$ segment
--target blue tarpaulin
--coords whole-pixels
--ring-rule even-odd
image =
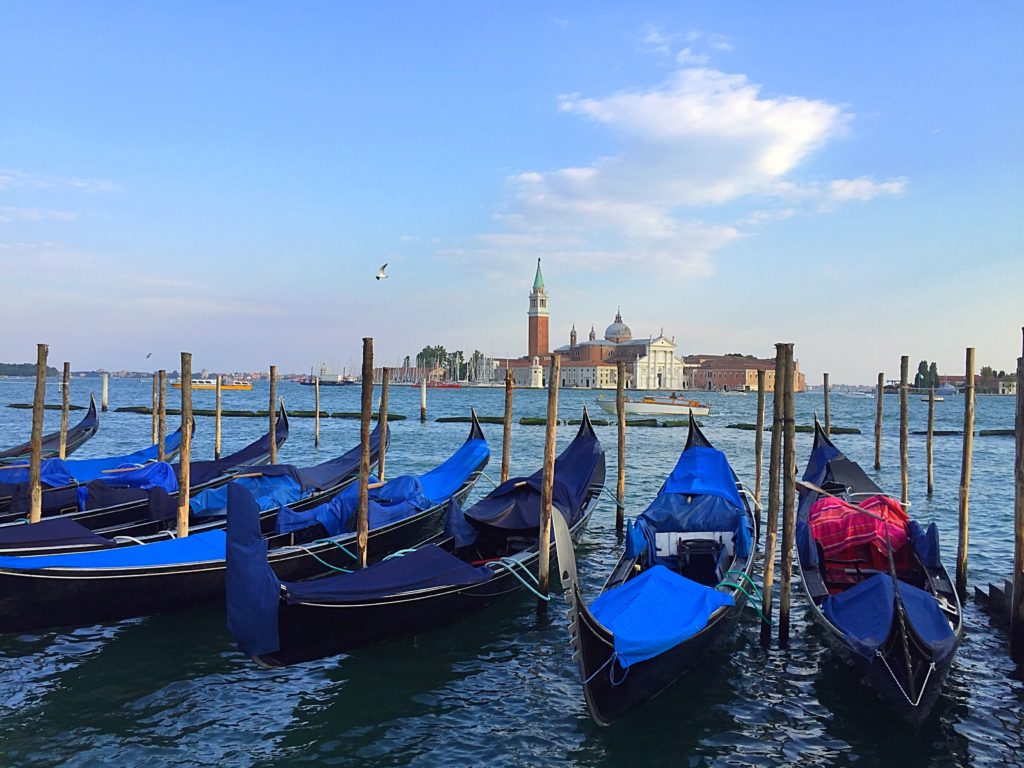
[[[676,465],[663,486],[661,493],[674,493],[686,495],[710,495],[720,497],[739,508],[743,506],[736,483],[734,474],[724,453],[712,447],[700,446],[691,446],[682,452]]]
[[[694,582],[660,565],[655,565],[621,585],[601,594],[589,608],[599,622],[613,634],[616,658],[623,668],[651,658],[679,644],[705,627],[711,614],[720,607],[734,605],[732,596]]]
[[[67,517],[55,517],[32,524],[10,525],[0,526],[0,549],[15,549],[48,546],[88,545],[108,547],[114,546],[112,541],[95,533],[79,523]]]
[[[186,563],[223,560],[225,555],[225,534],[223,530],[214,530],[191,535],[181,539],[172,539],[153,543],[117,547],[105,550],[63,554],[16,557],[12,556],[0,557],[0,568],[23,570],[33,570],[45,568],[70,568],[93,569],[140,567],[171,565]]]
[[[292,503],[300,499],[305,495],[293,473],[283,472],[271,474],[271,470],[277,469],[288,465],[276,465],[274,467],[259,468],[260,476],[242,478],[234,481],[230,484],[238,484],[245,488],[254,496],[260,509],[265,511]],[[223,485],[200,492],[189,500],[192,514],[197,517],[212,517],[226,514],[228,503],[228,485]]]
[[[252,655],[271,653],[279,649],[277,621],[280,589],[280,583],[267,561],[267,540],[261,535],[260,510],[253,496],[241,485],[232,482],[228,487],[226,562],[226,595],[228,628],[243,652]]]
[[[888,636],[894,619],[894,587],[889,574],[876,574],[840,594],[827,596],[823,604],[823,611],[827,619],[842,632],[855,650],[866,658],[871,658]],[[938,658],[950,652],[955,648],[955,635],[933,595],[900,580],[899,591],[908,619],[916,632]]]
[[[176,493],[178,489],[178,480],[173,466],[165,462],[155,462],[135,470],[108,475],[104,478],[107,484],[115,488],[134,488],[142,490],[151,490],[160,488],[169,493]]]

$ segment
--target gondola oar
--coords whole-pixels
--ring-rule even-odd
[[[804,480],[796,479],[797,486],[826,497],[840,500],[852,508],[874,519],[883,523],[885,533],[890,575],[892,580],[894,592],[894,602],[899,620],[900,635],[905,658],[907,674],[907,682],[911,694],[915,694],[911,659],[907,634],[905,609],[901,597],[889,531],[889,523],[885,518],[843,498],[827,491],[815,484]],[[915,701],[909,694],[908,699]]]

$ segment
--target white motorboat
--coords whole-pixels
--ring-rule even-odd
[[[638,398],[625,398],[624,407],[626,415],[672,415],[680,418],[686,417],[691,413],[695,416],[706,416],[710,414],[711,408],[710,404],[705,404],[674,394],[670,396],[646,396]],[[616,414],[616,402],[614,398],[608,399],[599,397],[597,402],[600,408],[610,414]]]

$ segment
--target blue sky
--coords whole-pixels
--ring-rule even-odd
[[[827,369],[835,382],[871,382],[879,369],[896,376],[901,353],[958,373],[966,345],[977,346],[979,364],[1012,369],[1024,320],[1024,132],[1024,8],[1018,3],[785,3],[227,3],[209,4],[8,2],[0,11],[0,266],[4,279],[2,360],[33,360],[36,341],[49,342],[52,359],[83,368],[176,367],[178,351],[191,350],[197,368],[306,370],[319,359],[355,364],[362,336],[374,336],[378,361],[395,365],[427,344],[513,356],[525,353],[527,297],[537,256],[543,258],[555,342],[567,341],[569,327],[603,330],[619,307],[636,335],[673,334],[682,352],[770,352],[775,341],[792,341],[811,381]],[[387,260],[391,278],[378,284],[372,274]]]

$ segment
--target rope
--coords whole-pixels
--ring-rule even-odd
[[[145,545],[146,543],[137,538],[130,536],[124,535],[114,537],[114,542],[131,542],[138,545]]]
[[[539,599],[545,602],[550,602],[551,596],[540,593],[536,586],[539,586],[539,580],[526,567],[523,563],[512,558],[503,557],[498,560],[489,562],[487,565],[493,567],[503,567],[523,585],[530,592]],[[533,583],[532,584],[515,571],[515,566],[519,566],[527,575]]]
[[[764,599],[760,589],[755,581],[744,571],[732,570],[728,570],[722,575],[727,576],[731,575],[738,576],[750,584],[759,600]]]
[[[403,556],[412,553],[417,550],[413,548],[408,549],[402,549],[390,554],[383,558],[384,561]]]
[[[737,484],[737,488],[741,493],[749,498],[757,511],[761,511],[763,508],[761,504],[758,500],[755,495],[745,484],[738,482]]]
[[[601,494],[607,495],[608,498],[618,507],[620,506],[619,501],[616,495],[606,486],[601,486]],[[625,508],[624,503],[622,506],[623,510]]]
[[[615,660],[615,655],[614,653],[599,667],[587,678],[583,681],[583,685],[587,685],[606,667]]]
[[[322,558],[313,551],[307,547],[302,545],[297,545],[299,549],[307,553],[320,563],[330,569],[342,573],[352,573],[352,571],[332,564]],[[315,543],[322,543],[320,542],[312,542]]]
[[[481,470],[479,473],[480,476],[487,480],[491,484],[493,488],[497,488],[499,484],[497,483],[491,478],[483,471]]]
[[[911,706],[916,708],[920,703],[926,689],[928,681],[932,673],[936,669],[936,665],[933,661],[929,664],[929,668],[916,700],[912,700],[906,692],[882,653],[881,650],[876,650],[876,654],[881,660],[899,689]]]
[[[763,621],[769,625],[772,625],[772,621],[755,604],[755,600],[745,588],[738,584],[731,582],[727,582],[723,581],[716,586],[716,588],[725,586],[726,587],[734,588],[746,596],[748,600],[747,606],[755,610],[761,617]]]
[[[323,539],[318,539],[312,542],[312,544],[332,544],[338,547],[343,552],[354,560],[358,560],[356,556],[336,539],[325,538]],[[300,546],[300,548],[305,548]]]

